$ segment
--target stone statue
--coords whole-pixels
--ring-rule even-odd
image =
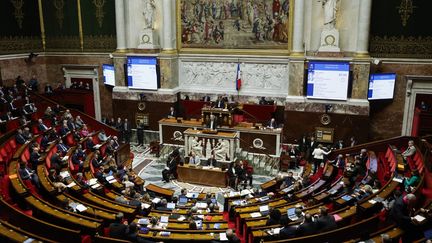
[[[217,160],[225,161],[228,154],[229,157],[229,142],[228,140],[220,139],[218,143],[214,149],[214,153]]]
[[[203,157],[203,150],[202,141],[198,141],[198,137],[197,139],[196,137],[191,140],[191,149],[195,154],[197,156],[201,158]]]
[[[144,7],[144,12],[143,12],[145,23],[144,28],[147,29],[153,29],[153,25],[155,12],[156,5],[154,0],[145,0]]]
[[[335,28],[336,20],[336,16],[338,8],[337,3],[338,5],[338,0],[322,0],[322,3],[324,11],[324,27],[329,30]]]

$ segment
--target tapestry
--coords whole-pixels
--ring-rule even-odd
[[[182,48],[244,49],[288,49],[290,18],[290,0],[180,0],[179,13],[179,22],[181,45]]]

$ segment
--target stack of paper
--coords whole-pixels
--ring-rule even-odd
[[[257,212],[253,212],[255,213],[251,213],[250,215],[252,218],[261,217],[262,216],[261,213]]]
[[[226,233],[220,233],[219,238],[220,241],[228,241],[228,239]]]
[[[93,189],[99,188],[97,187],[101,186],[97,183],[93,185],[90,187]]]
[[[92,186],[98,182],[99,181],[95,178],[93,178],[89,180],[88,184],[91,186]]]
[[[147,209],[151,207],[151,205],[146,203],[141,203],[141,208],[143,209]]]
[[[79,204],[76,206],[76,210],[78,210],[80,212],[86,211],[87,209],[87,207],[83,206],[85,205]]]
[[[74,182],[72,182],[66,186],[69,188],[70,188],[76,185],[76,183]]]
[[[162,200],[159,198],[154,198],[152,201],[153,203],[157,204]]]
[[[64,156],[62,160],[65,161],[69,159],[69,156]]]
[[[62,171],[60,172],[60,176],[63,180],[64,179],[70,176],[69,172],[67,171]]]
[[[426,218],[421,215],[417,215],[413,217],[415,218],[414,219],[418,222],[420,223],[421,222],[425,220]]]

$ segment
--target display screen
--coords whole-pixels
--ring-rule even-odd
[[[103,64],[102,67],[104,80],[104,84],[106,85],[115,86],[115,76],[114,65],[108,64]]]
[[[307,98],[321,99],[336,100],[347,100],[349,79],[349,70],[350,68],[349,63],[343,62],[310,62],[308,66],[307,88],[306,90],[307,94]]]
[[[127,57],[127,84],[129,88],[138,89],[157,90],[159,85],[158,81],[157,68],[157,59],[154,57]]]
[[[377,74],[372,74],[370,75],[368,92],[368,100],[393,99],[394,93],[395,82],[396,78],[396,74],[394,73],[379,73]]]

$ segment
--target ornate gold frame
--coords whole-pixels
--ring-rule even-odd
[[[288,41],[287,45],[287,49],[225,49],[203,48],[183,48],[181,41],[181,16],[180,9],[181,0],[176,0],[176,35],[177,39],[176,43],[177,47],[177,52],[181,54],[207,54],[246,55],[263,55],[286,56],[290,56],[292,49],[292,45],[294,12],[294,8],[295,0],[290,0],[289,18]]]

